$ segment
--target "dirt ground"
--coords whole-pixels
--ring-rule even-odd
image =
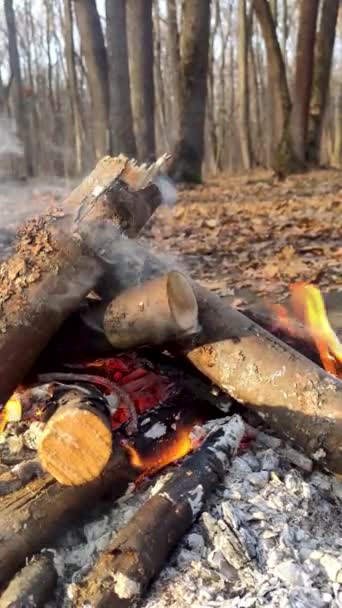
[[[278,302],[287,296],[289,284],[300,281],[315,283],[324,291],[338,290],[342,288],[342,175],[340,171],[322,170],[290,177],[283,182],[275,181],[269,173],[260,171],[243,176],[232,177],[222,175],[192,189],[180,189],[176,207],[159,209],[149,229],[149,236],[163,252],[169,251],[181,259],[194,276],[207,286],[223,295],[228,296],[239,293],[241,298],[250,291]]]

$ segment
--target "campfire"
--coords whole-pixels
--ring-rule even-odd
[[[281,437],[276,445],[289,461],[308,474],[314,466],[338,475],[342,473],[341,417],[342,407],[342,347],[329,323],[322,296],[316,287],[304,284],[291,286],[290,306],[270,305],[264,318],[229,307],[216,296],[133,240],[161,203],[161,194],[154,180],[167,160],[165,156],[149,167],[140,167],[122,156],[104,159],[61,206],[26,224],[18,233],[16,251],[1,266],[0,390],[2,405],[0,419],[2,472],[0,478],[0,581],[3,591],[0,606],[43,606],[56,592],[64,594],[53,555],[43,549],[57,546],[58,537],[108,499],[124,503],[129,493],[145,497],[133,515],[98,554],[90,569],[72,584],[71,606],[136,606],[171,555],[229,471],[261,437],[272,443],[273,438],[262,431],[270,429]],[[231,563],[243,571],[252,558],[240,537],[235,536],[230,525]],[[213,538],[218,536],[207,517],[206,526]],[[156,483],[152,493],[146,494],[151,478]],[[165,479],[163,469],[172,464]]]

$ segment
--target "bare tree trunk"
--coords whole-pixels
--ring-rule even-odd
[[[295,157],[292,147],[289,130],[291,111],[291,100],[286,75],[286,71],[284,61],[277,36],[270,5],[267,0],[254,0],[254,7],[262,32],[266,47],[268,70],[268,79],[270,84],[274,89],[274,96],[278,123],[281,125],[281,134],[280,141],[275,152],[274,158],[272,163],[275,170],[280,177],[289,172],[295,171],[298,167],[298,161]]]
[[[320,147],[322,131],[322,126],[328,94],[332,59],[334,45],[339,4],[339,0],[323,0],[320,24],[319,30],[316,36],[314,70],[309,116],[309,122],[307,148],[307,159],[314,164],[318,164],[320,159]]]
[[[64,0],[64,28],[65,50],[68,78],[68,86],[71,110],[71,117],[73,125],[74,135],[75,163],[76,174],[82,173],[82,152],[83,132],[82,116],[79,97],[77,81],[75,61],[75,53],[73,33],[73,25],[72,0]]]
[[[239,5],[238,57],[238,62],[239,80],[238,78],[239,118],[240,142],[243,166],[245,170],[249,170],[252,165],[252,155],[251,142],[250,123],[249,100],[249,88],[248,57],[249,35],[247,25],[246,4],[246,0],[240,0]]]
[[[177,181],[188,181],[197,182],[201,181],[204,146],[205,109],[206,105],[210,20],[210,0],[183,0],[182,11],[181,46],[181,76],[180,81],[181,85],[180,108],[180,137],[175,149],[173,166],[171,172]]]
[[[13,79],[12,83],[14,96],[15,110],[16,120],[18,133],[24,144],[25,168],[28,175],[32,175],[33,171],[31,155],[31,148],[30,144],[28,123],[26,113],[25,100],[23,92],[20,62],[18,48],[16,22],[13,7],[13,0],[5,0],[4,7],[8,33],[8,43],[10,68]]]
[[[169,144],[169,133],[172,128],[167,129],[165,87],[162,66],[162,38],[160,24],[159,4],[157,0],[154,6],[153,20],[154,32],[154,71],[155,93],[155,126],[156,138],[159,144],[160,150],[164,151],[170,149]]]
[[[153,58],[153,32],[152,9],[152,0],[127,0],[127,25],[129,56],[129,68],[131,83],[131,94],[135,134],[139,160],[143,161],[152,160],[155,155],[154,94]]]
[[[96,0],[74,0],[77,23],[81,38],[82,48],[85,60],[87,72],[87,76],[92,104],[94,133],[95,155],[97,159],[108,153],[109,149],[109,133],[108,128],[109,100],[108,77],[107,56],[102,29],[96,5]]]
[[[126,0],[106,0],[106,29],[110,82],[110,118],[112,141],[112,154],[124,153],[135,158],[137,152],[136,144],[133,127],[133,118],[131,102],[130,85],[128,62],[127,36],[126,23]]]
[[[299,29],[298,32],[296,54],[296,65],[292,113],[291,118],[291,131],[293,144],[295,153],[299,160],[304,163],[307,137],[309,114],[310,100],[313,77],[314,57],[314,51],[319,0],[301,0],[300,7]]]
[[[177,9],[176,0],[167,0],[167,11],[168,45],[168,52],[170,64],[170,78],[172,85],[172,99],[174,110],[174,118],[175,122],[174,129],[177,141],[179,135],[180,121],[180,97],[181,93],[180,86],[180,59],[179,36],[177,18]]]

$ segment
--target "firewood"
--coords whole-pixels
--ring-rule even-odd
[[[127,349],[133,346],[160,344],[194,334],[198,329],[198,311],[197,302],[189,280],[181,272],[173,271],[166,275],[152,280],[134,288],[129,289],[118,295],[106,308],[103,324],[106,337],[113,346],[118,349]]]
[[[136,606],[151,581],[160,571],[176,545],[202,510],[209,494],[219,482],[232,455],[238,447],[244,431],[243,422],[238,416],[234,416],[227,421],[221,423],[218,430],[212,432],[202,446],[168,477],[162,486],[138,511],[128,523],[119,532],[97,559],[93,567],[83,580],[73,591],[73,605],[78,608],[88,603],[94,608],[106,607],[121,608]]]
[[[188,349],[187,356],[194,365],[212,381],[238,401],[256,410],[281,436],[291,439],[294,443],[303,448],[309,457],[321,454],[322,461],[330,470],[342,474],[342,382],[332,376],[278,339],[236,310],[225,305],[220,298],[200,285],[194,286],[199,308],[199,320],[203,331],[194,346]]]
[[[241,313],[225,304],[219,297],[193,281],[193,286],[198,303],[201,331],[185,351],[186,358],[215,384],[239,402],[253,409],[262,416],[279,435],[291,440],[305,451],[310,458],[320,456],[320,462],[334,472],[342,473],[342,383]],[[136,251],[132,247],[126,251],[126,264],[135,263],[138,255],[140,267],[151,268],[154,276],[161,276],[170,266],[137,244]],[[121,276],[121,269],[116,266],[116,258],[112,254],[112,265],[100,286],[100,295],[107,300],[115,295],[115,276]]]
[[[112,452],[112,434],[110,424],[109,413],[106,409],[105,400],[97,395],[93,395],[88,391],[70,387],[56,402],[57,410],[48,421],[39,441],[38,450],[39,459],[44,470],[51,474],[60,483],[66,485],[81,485],[98,477],[108,462]]]
[[[76,487],[59,485],[51,476],[47,474],[29,483],[24,487],[5,496],[0,497],[0,585],[6,583],[25,563],[26,559],[48,546],[53,546],[59,536],[69,524],[88,516],[94,506],[102,498],[111,496],[115,499],[123,495],[129,484],[139,473],[130,466],[126,452],[118,443],[114,441],[112,457],[102,474],[92,482]]]
[[[131,451],[123,445],[124,434],[114,434],[112,455],[102,474],[94,480],[79,486],[71,486],[61,485],[46,473],[41,477],[29,482],[25,471],[26,486],[22,487],[24,481],[20,478],[20,489],[8,488],[9,494],[0,497],[0,587],[10,579],[25,562],[25,560],[47,547],[53,547],[62,533],[75,521],[79,522],[90,515],[94,506],[99,504],[100,499],[108,498],[117,499],[123,495],[131,482],[136,480],[146,469],[146,464],[150,461],[157,462],[164,445],[168,445],[179,429],[191,427],[199,418],[202,401],[195,398],[191,401],[186,395],[180,404],[176,398],[174,405],[168,403],[163,407],[146,413],[139,421],[139,429],[133,436],[128,438],[129,444],[144,460],[144,468],[133,466],[131,459]],[[156,430],[163,431],[161,435],[156,436]],[[12,471],[17,472],[17,466]]]
[[[52,556],[46,552],[45,554],[34,556],[30,562],[16,575],[2,594],[0,600],[0,608],[28,608],[31,606],[37,608],[43,608],[51,596],[57,584],[57,573],[54,566]]]
[[[162,200],[156,185],[151,184],[140,191],[133,190],[123,180],[124,173],[138,171],[127,161],[120,158],[107,160],[95,171],[96,179],[88,179],[66,200],[63,210],[47,214],[28,223],[19,233],[16,252],[0,266],[0,309],[1,313],[0,332],[0,403],[6,402],[61,324],[71,312],[77,308],[84,297],[94,286],[103,271],[103,250],[111,228],[111,239],[123,233],[129,236],[136,235]],[[119,162],[119,170],[114,169]]]

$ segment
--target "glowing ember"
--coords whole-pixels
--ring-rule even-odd
[[[160,441],[155,443],[154,449],[146,455],[141,455],[130,443],[125,443],[124,445],[129,455],[131,464],[133,467],[141,470],[144,477],[152,474],[172,463],[185,456],[195,447],[191,439],[190,435],[192,427],[184,427],[177,430],[173,436],[165,438]]]
[[[11,422],[17,422],[21,420],[22,416],[22,406],[20,398],[18,393],[14,393],[10,399],[8,400],[0,413],[0,432],[3,432],[7,424]]]
[[[293,320],[285,308],[279,305],[271,306],[276,315],[279,328],[285,330],[289,335],[305,339],[309,338],[315,346],[320,356],[322,364],[326,371],[342,379],[342,346],[332,328],[329,322],[323,298],[319,289],[312,285],[304,283],[299,283],[290,286],[291,294],[291,308],[294,318]],[[298,322],[303,324],[304,328],[301,328]]]

